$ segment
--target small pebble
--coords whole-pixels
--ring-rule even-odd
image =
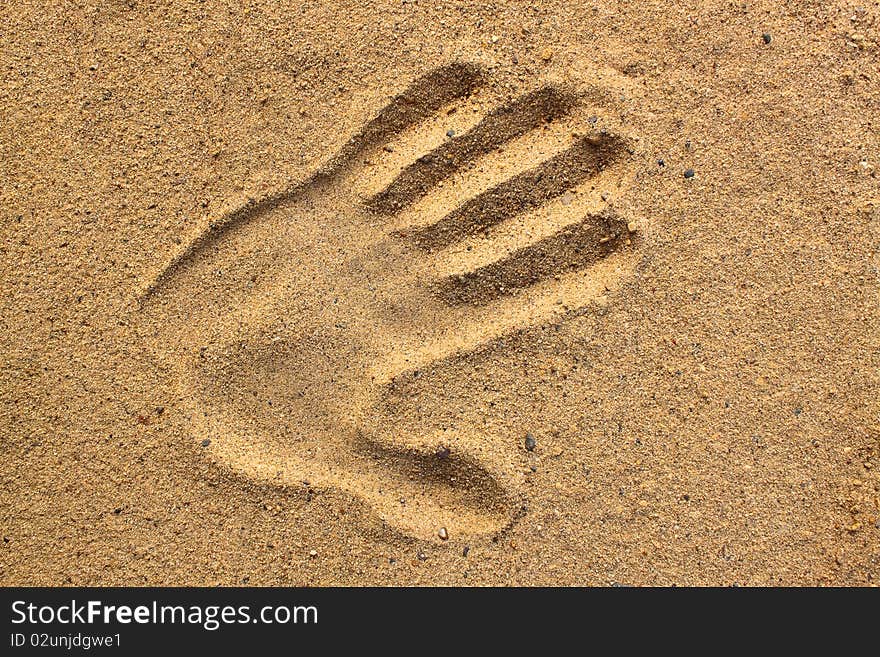
[[[423,561],[427,560],[427,555],[423,552],[419,552],[417,555],[417,557],[419,561]]]
[[[317,551],[313,549],[309,551],[309,555],[313,558],[317,556]]]
[[[446,133],[447,137],[451,137],[450,138],[455,136],[455,132],[453,129],[449,129]]]
[[[441,540],[448,540],[449,536],[448,535],[447,529],[445,527],[441,527],[438,532],[438,535]]]
[[[470,549],[470,547],[469,546],[465,546],[462,553],[464,557],[467,557],[469,553]]]
[[[763,42],[766,44],[770,44],[772,40],[772,36],[768,33],[764,33],[762,36]]]
[[[664,159],[658,159],[657,162],[658,166],[663,167],[665,166],[665,162]]]
[[[684,173],[684,177],[690,179],[688,178],[693,178],[695,175],[695,171],[692,169],[687,169]]]
[[[527,433],[525,439],[525,446],[528,451],[533,451],[536,447],[536,441],[534,437],[531,433]]]
[[[203,447],[207,447],[211,444],[211,440],[209,439],[203,439],[205,440],[201,441],[201,446]]]

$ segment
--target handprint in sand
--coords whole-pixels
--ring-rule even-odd
[[[378,403],[396,380],[525,328],[564,320],[566,314],[615,289],[635,268],[636,248],[628,217],[617,217],[598,194],[628,177],[628,143],[579,86],[548,84],[525,90],[491,107],[481,94],[488,84],[486,73],[477,66],[457,64],[430,72],[396,97],[323,168],[306,180],[269,197],[249,202],[218,219],[149,284],[142,301],[167,333],[165,358],[172,360],[190,408],[192,433],[215,459],[244,476],[262,482],[334,489],[361,501],[393,529],[420,538],[496,533],[511,523],[520,504],[509,460],[484,454],[484,445],[510,437],[486,435],[477,428],[427,426],[403,431]]]

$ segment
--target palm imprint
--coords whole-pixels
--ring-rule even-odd
[[[193,438],[205,442],[212,457],[243,476],[261,482],[337,490],[360,501],[392,528],[418,538],[483,534],[499,532],[512,522],[520,505],[511,460],[496,456],[504,449],[484,450],[485,445],[507,442],[513,455],[521,437],[484,435],[479,429],[430,426],[407,430],[378,403],[392,391],[394,381],[528,327],[558,321],[616,287],[635,268],[636,241],[626,218],[617,217],[598,195],[627,178],[627,139],[606,125],[581,89],[553,84],[537,87],[483,112],[480,103],[486,72],[473,65],[455,64],[430,72],[394,99],[322,169],[289,189],[231,210],[194,241],[148,287],[142,301],[162,329],[163,357],[172,361],[190,410]]]

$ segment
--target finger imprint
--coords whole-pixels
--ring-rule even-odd
[[[388,187],[371,198],[367,203],[367,207],[374,212],[387,215],[399,212],[427,194],[430,189],[470,162],[544,123],[560,118],[570,113],[577,104],[575,96],[554,87],[544,87],[521,97],[509,104],[492,112],[471,130],[460,136],[452,138],[406,167]]]
[[[482,120],[482,113],[477,110],[477,101],[471,96],[455,99],[424,120],[407,128],[385,142],[381,148],[365,157],[362,163],[357,163],[352,168],[352,179],[357,195],[363,198],[373,198],[387,188],[408,166],[433,152],[455,136],[463,134],[475,127]]]
[[[615,291],[633,270],[639,254],[636,249],[620,249],[604,257],[585,269],[577,269],[549,278],[508,294],[496,296],[481,304],[461,304],[447,307],[446,322],[431,335],[419,334],[408,340],[401,340],[387,358],[372,364],[371,375],[376,382],[390,381],[403,372],[425,368],[440,360],[468,353],[491,344],[492,340],[526,328],[540,326],[559,321],[563,317],[602,299]]]
[[[546,279],[588,266],[621,248],[631,245],[632,239],[626,223],[607,214],[589,215],[579,222],[568,226],[553,235],[517,250],[508,256],[486,265],[464,273],[445,277],[432,286],[432,292],[440,299],[449,305],[473,304],[482,305],[520,288],[527,287]]]
[[[432,225],[468,201],[518,175],[536,168],[568,149],[584,134],[584,118],[575,114],[538,127],[512,140],[493,152],[483,155],[445,180],[440,182],[422,198],[392,217],[383,218],[390,229],[401,234]]]
[[[392,100],[375,118],[368,122],[360,133],[351,138],[332,161],[324,168],[323,175],[332,176],[351,164],[366,151],[388,140],[413,125],[425,120],[444,106],[470,94],[483,83],[483,75],[479,66],[465,63],[454,63],[435,70],[416,80],[403,92]]]
[[[615,162],[622,149],[622,141],[617,137],[606,134],[581,138],[570,148],[546,161],[538,167],[515,176],[478,195],[457,208],[432,225],[418,228],[412,231],[411,238],[416,245],[427,251],[435,251],[499,223],[511,217],[538,207],[605,169]]]

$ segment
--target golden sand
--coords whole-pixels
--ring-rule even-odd
[[[548,585],[667,584],[873,585],[880,576],[880,345],[878,144],[880,3],[539,3],[344,3],[292,5],[120,4],[65,9],[19,4],[2,8],[2,386],[2,584]]]

